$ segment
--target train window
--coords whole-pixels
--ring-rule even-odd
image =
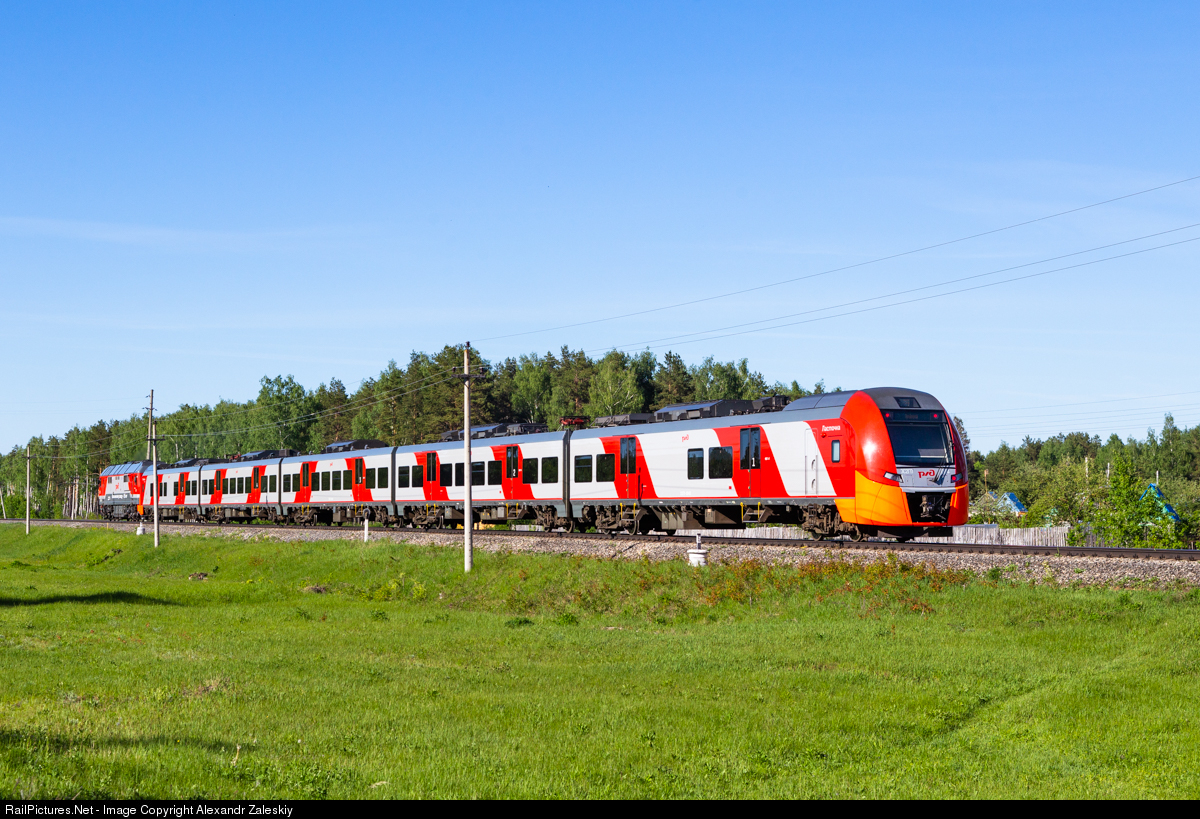
[[[703,449],[689,449],[687,452],[687,476],[689,480],[703,479],[704,475],[704,456]]]
[[[454,464],[455,480],[455,486],[464,486],[465,470],[465,463],[458,463]]]
[[[255,470],[252,471],[251,479],[252,485],[252,489],[256,491],[259,489],[259,474],[256,468]]]
[[[333,470],[331,478],[332,487],[332,491],[340,491],[342,487],[342,472],[339,470]]]
[[[732,447],[711,447],[708,454],[709,464],[709,478],[724,479],[733,478],[733,454]]]
[[[538,484],[538,460],[535,458],[527,458],[522,460],[521,470],[522,474],[522,482],[525,484]]]
[[[409,488],[409,466],[401,466],[397,468],[397,473],[396,488]],[[419,467],[414,467],[417,471],[420,476]]]
[[[370,469],[365,472],[364,484],[365,482],[365,488],[371,489],[375,489],[375,480],[376,474],[374,469]]]
[[[283,492],[287,493],[291,493],[291,475],[286,473],[283,477]]]
[[[244,478],[238,476],[235,480],[235,484],[232,486],[233,494],[244,494],[243,490],[244,486]]]
[[[620,439],[620,468],[621,474],[634,474],[636,471],[636,437],[626,437]]]
[[[444,463],[439,466],[441,466],[440,485],[447,487],[451,486],[453,482],[453,466],[450,464]]]
[[[519,464],[519,449],[515,446],[510,446],[506,448],[506,473],[508,478],[514,479],[518,476]]]
[[[761,428],[744,428],[740,432],[740,469],[758,469],[761,465]]]
[[[437,457],[436,453],[431,452],[426,454],[426,462],[425,479],[432,484],[437,478]],[[414,486],[419,486],[420,484],[414,481]]]
[[[229,493],[229,479],[226,477],[222,479],[221,483],[222,487],[222,493]]]
[[[611,482],[615,480],[615,465],[616,458],[614,454],[608,453],[596,455],[596,480],[600,482]]]
[[[541,479],[543,483],[551,484],[557,482],[558,478],[558,457],[546,457],[541,459]]]
[[[386,467],[379,467],[377,471],[378,475],[378,488],[388,488],[388,478],[390,470]]]
[[[310,469],[309,464],[305,463],[306,464],[302,464],[302,470],[301,474],[302,486],[306,488],[309,486],[309,479]]]
[[[497,460],[487,461],[487,481],[488,485],[502,485],[502,471],[503,465],[501,461]]]
[[[350,470],[342,470],[343,482],[343,486],[346,490],[350,490],[352,486],[351,481],[352,474]]]
[[[420,464],[412,466],[412,487],[419,488],[423,486],[423,480],[424,474]]]
[[[841,460],[841,443],[840,439],[834,439],[831,443],[831,461],[838,464]]]
[[[277,476],[271,474],[269,484],[269,490],[272,494],[277,491]]]
[[[179,492],[179,483],[180,482],[176,481],[172,483],[172,489],[171,496],[177,496]]]
[[[354,484],[362,484],[364,480],[364,462],[362,458],[355,459],[354,468]]]
[[[330,491],[330,486],[331,482],[330,478],[331,474],[329,471],[321,472],[321,491]]]
[[[472,462],[471,467],[471,486],[480,486],[485,485],[485,467],[484,462]]]
[[[592,463],[593,459],[591,455],[581,455],[574,458],[574,481],[578,483],[592,482],[593,473],[592,468]]]

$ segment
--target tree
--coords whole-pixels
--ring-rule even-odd
[[[610,353],[602,362],[590,380],[589,399],[586,409],[592,418],[626,413],[640,410],[643,404],[644,398],[639,388],[636,372],[628,366],[622,353]]]
[[[656,410],[666,406],[690,402],[693,398],[693,383],[691,373],[681,357],[668,350],[654,374],[655,388],[655,398],[652,408]]]
[[[1124,547],[1149,546],[1155,548],[1170,548],[1180,546],[1181,538],[1174,523],[1134,474],[1130,460],[1123,457],[1114,461],[1106,492],[1095,510],[1091,522],[1093,531],[1109,545]]]
[[[545,422],[547,406],[551,396],[553,381],[549,362],[536,354],[519,356],[517,367],[512,377],[512,391],[511,404],[515,420],[537,423]]]

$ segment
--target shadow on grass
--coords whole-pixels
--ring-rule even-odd
[[[9,607],[31,606],[62,603],[98,604],[115,603],[146,605],[177,606],[182,604],[167,600],[145,596],[137,593],[136,592],[103,592],[86,595],[72,595],[68,594],[31,598],[7,597],[0,597],[0,608]]]
[[[83,737],[79,735],[68,736],[48,731],[0,729],[0,754],[15,750],[61,754],[77,749],[119,749],[189,747],[216,753],[231,752],[236,743],[232,741],[208,740],[195,737],[171,737],[160,735],[136,737]]]

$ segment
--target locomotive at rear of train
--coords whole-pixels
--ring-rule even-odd
[[[342,441],[310,455],[287,450],[250,453],[234,459],[201,459],[159,466],[156,490],[148,461],[111,466],[101,474],[100,498],[103,515],[112,519],[146,517],[157,490],[161,518],[218,522],[261,520],[300,524],[333,524],[370,519],[393,525],[433,528],[464,523],[464,483],[471,480],[473,521],[535,520],[548,528],[644,532],[738,528],[753,523],[797,524],[820,536],[908,538],[923,534],[948,536],[968,515],[967,461],[961,440],[943,405],[928,393],[898,388],[878,388],[810,396],[797,400],[715,401],[669,407],[652,414],[630,414],[597,419],[592,427],[550,431],[536,424],[503,424],[473,428],[471,464],[465,462],[461,431],[448,432],[441,443],[391,447],[379,441]]]

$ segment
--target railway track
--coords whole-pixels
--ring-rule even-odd
[[[1200,550],[1178,550],[1102,547],[1011,546],[946,542],[942,543],[927,543],[872,540],[857,542],[845,540],[817,540],[706,536],[701,530],[702,542],[707,545],[761,546],[829,549],[834,550],[863,550],[926,553],[954,553],[1023,556],[1086,557],[1188,561],[1200,561]],[[485,530],[477,530],[477,536],[492,534],[525,538],[589,540],[608,542],[694,544],[696,535],[649,534],[645,535],[504,530]],[[171,522],[160,524],[165,527],[192,527],[209,530],[314,531],[340,531],[337,527],[301,527],[272,524],[217,524],[193,522]],[[123,529],[136,527],[137,523],[90,520],[41,520],[30,521],[37,525],[79,525]],[[406,532],[430,534],[461,534],[462,529],[381,529],[377,527],[374,532],[396,534]],[[342,528],[348,538],[354,536],[356,526]],[[1,519],[5,523],[22,524],[24,519]]]

